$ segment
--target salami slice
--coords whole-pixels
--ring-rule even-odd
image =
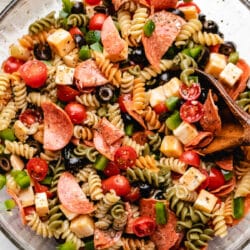
[[[218,161],[216,161],[216,164],[221,168],[228,171],[232,171],[233,169],[233,157],[234,156],[230,155],[226,157],[225,157],[222,159]]]
[[[88,214],[94,211],[94,206],[86,197],[76,180],[74,176],[68,172],[64,172],[60,177],[58,183],[57,191],[59,199],[63,206],[68,210],[73,213],[80,214]]]
[[[43,145],[44,149],[54,151],[59,150],[66,146],[69,142],[73,134],[73,125],[69,117],[66,113],[65,111],[55,104],[51,102],[43,102],[41,105],[43,111],[44,117],[44,143]]]
[[[149,17],[155,24],[155,30],[149,38],[143,34],[142,41],[147,58],[150,63],[154,68],[159,69],[160,60],[167,51],[174,41],[176,37],[179,33],[182,26],[185,22],[182,18],[172,13],[163,10],[155,13]]]

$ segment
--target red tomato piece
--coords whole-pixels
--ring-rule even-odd
[[[138,218],[133,222],[133,224],[132,228],[134,233],[139,237],[144,237],[152,235],[155,231],[156,229],[156,225],[155,221],[151,218],[147,216],[142,216]]]
[[[218,53],[219,52],[220,44],[216,44],[218,45],[210,46],[209,49],[212,54],[213,53]]]
[[[118,196],[125,196],[129,193],[131,189],[130,184],[128,180],[125,176],[119,175],[114,175],[116,176],[112,176],[102,181],[102,187],[105,193],[111,190],[112,189],[115,191]]]
[[[82,104],[75,102],[70,102],[72,103],[68,103],[65,107],[65,111],[71,119],[72,123],[76,124],[80,124],[87,118],[87,114],[85,108]]]
[[[164,102],[160,102],[162,103],[158,103],[155,107],[154,105],[154,111],[158,114],[164,113],[168,111],[168,109]]]
[[[92,30],[101,30],[104,22],[105,20],[108,16],[106,14],[102,13],[98,13],[94,14],[90,19],[89,24],[89,29]]]
[[[35,208],[35,206],[30,206],[28,207],[24,207],[24,210],[25,216],[29,215],[36,211]]]
[[[181,96],[184,100],[190,100],[190,101],[198,99],[201,93],[201,89],[200,84],[196,83],[195,83],[190,86],[190,87],[185,84],[182,84],[180,90],[179,88],[179,92]]]
[[[25,111],[20,114],[19,119],[21,122],[28,126],[30,126],[36,122],[40,122],[39,123],[42,121],[42,117],[40,112],[36,110],[32,109],[26,109]]]
[[[177,7],[178,8],[184,7],[193,6],[196,8],[197,13],[200,13],[201,11],[197,4],[196,4],[193,2],[182,2],[178,4]]]
[[[209,183],[209,177],[208,173],[205,169],[199,168],[199,171],[206,176],[206,179],[201,183],[197,189],[197,193],[198,192],[203,189],[206,189],[208,187]]]
[[[24,64],[24,61],[11,56],[7,58],[3,63],[3,69],[5,73],[10,73],[10,74],[19,70],[20,66]]]
[[[72,27],[72,29],[71,27],[69,31],[71,35],[74,39],[74,35],[80,34],[78,35],[83,35],[83,32],[77,27]]]
[[[98,0],[86,0],[86,2],[85,0],[86,4],[93,5],[97,5],[102,1]]]
[[[45,192],[47,196],[47,198],[52,198],[53,196],[54,195],[50,192],[48,187],[39,183],[40,182],[34,181],[35,194],[36,193],[41,193]]]
[[[72,88],[68,86],[64,85],[57,85],[57,96],[60,101],[61,101],[67,102],[74,101],[76,96],[79,95],[79,91]]]
[[[124,197],[124,200],[132,203],[138,201],[140,198],[140,191],[139,187],[131,187],[131,189],[129,193]]]
[[[194,151],[184,151],[180,157],[179,156],[179,160],[189,165],[195,166],[196,167],[200,167],[200,156]]]
[[[225,180],[223,175],[221,171],[213,167],[212,167],[209,173],[209,180],[208,189],[210,190],[214,190],[225,184]]]
[[[131,101],[132,99],[132,95],[130,94],[123,94],[119,96],[118,101],[120,109],[122,112],[127,112],[126,106],[125,106],[124,102],[127,101]]]
[[[112,176],[120,174],[120,170],[116,164],[114,162],[110,161],[107,165],[104,170],[104,174],[109,177]]]
[[[180,116],[182,120],[189,123],[193,123],[199,121],[202,117],[204,113],[203,105],[199,102],[195,100],[193,101],[187,101],[181,106],[180,111]]]
[[[38,88],[44,85],[46,81],[47,77],[47,68],[46,64],[40,61],[36,60],[32,60],[25,62],[19,69],[20,74],[21,78],[25,81],[26,84],[32,88]]]
[[[114,157],[114,161],[117,166],[122,170],[126,170],[127,168],[132,167],[135,163],[137,157],[137,153],[136,152],[132,147],[128,146],[121,146],[115,153]]]
[[[32,179],[36,180],[37,181],[42,181],[46,176],[48,172],[48,166],[47,162],[43,159],[36,157],[35,158],[31,158],[28,162],[26,167],[27,167],[28,172]]]

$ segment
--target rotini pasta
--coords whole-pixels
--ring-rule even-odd
[[[15,116],[16,114],[16,110],[15,105],[13,101],[9,101],[11,102],[8,102],[7,106],[4,107],[1,112],[0,115],[1,124],[0,125],[0,131],[6,129],[10,125],[11,121]]]
[[[100,200],[102,199],[104,195],[103,193],[101,180],[98,174],[93,171],[93,172],[90,173],[88,177],[89,190],[91,199],[94,200]]]
[[[180,160],[173,157],[165,158],[164,157],[160,159],[160,162],[161,166],[171,169],[171,171],[172,171],[176,172],[180,174],[184,174],[187,168],[187,164],[184,164],[186,163],[180,161]]]
[[[236,188],[234,198],[241,197],[246,197],[250,192],[250,171],[248,171],[242,178],[239,182]]]
[[[122,119],[120,110],[119,105],[120,104],[115,104],[113,105],[109,104],[107,105],[108,109],[108,120],[116,127],[122,131],[124,130],[124,124]]]
[[[223,39],[217,34],[204,32],[198,31],[192,35],[192,39],[197,43],[201,44],[202,45],[211,46],[215,46],[215,45],[223,43]]]
[[[100,104],[96,97],[94,95],[88,94],[83,94],[80,96],[76,96],[76,101],[84,105],[85,106],[95,108],[100,106]]]

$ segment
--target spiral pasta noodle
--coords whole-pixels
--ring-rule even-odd
[[[21,189],[19,185],[16,182],[14,178],[11,174],[7,174],[6,177],[6,187],[11,190],[16,194],[18,194],[19,193]]]
[[[127,217],[128,217],[123,205],[121,204],[117,204],[113,206],[110,213],[113,218],[113,223],[112,225],[113,229],[114,229],[118,231],[123,230],[127,223]]]
[[[93,147],[89,147],[82,144],[78,144],[76,148],[73,150],[75,155],[79,156],[83,156],[87,158],[90,162],[95,162],[97,157],[99,154],[97,150]]]
[[[230,195],[226,198],[225,203],[223,214],[225,219],[226,224],[231,225],[232,225],[233,221],[233,197],[234,196]]]
[[[133,89],[134,81],[134,76],[128,72],[125,71],[122,75],[121,84],[121,93],[128,94],[126,93],[131,93]]]
[[[91,129],[87,127],[79,125],[75,125],[73,130],[73,134],[75,138],[84,140],[88,140],[88,141],[93,139],[93,133]]]
[[[91,95],[90,93],[88,94],[83,94],[80,96],[76,96],[76,101],[82,104],[87,107],[91,107],[95,108],[100,106],[100,104],[96,97],[94,96],[96,95]]]
[[[98,115],[97,116],[96,111],[87,111],[86,114],[87,114],[87,118],[85,119],[83,123],[84,123],[84,125],[91,127],[96,127],[100,119]]]
[[[121,34],[122,38],[126,39],[129,35],[129,31],[131,26],[131,16],[129,11],[122,9],[120,9],[117,14],[118,18],[118,23],[120,27],[121,31]]]
[[[40,153],[40,158],[41,158],[47,161],[47,162],[54,161],[58,160],[60,156],[60,151],[56,151],[44,150],[44,151]]]
[[[113,222],[113,218],[110,214],[106,214],[103,218],[98,219],[95,223],[95,227],[99,229],[106,230],[111,226]]]
[[[242,93],[241,93],[236,101],[237,104],[245,111],[249,113],[250,113],[250,91],[246,91]]]
[[[181,185],[175,185],[174,187],[176,190],[176,195],[178,199],[185,201],[192,202],[192,203],[195,202],[198,196],[197,192],[193,191],[189,191],[185,186]]]
[[[97,201],[102,199],[104,195],[103,193],[101,180],[99,176],[96,172],[94,172],[94,171],[90,173],[88,177],[89,191],[91,199]]]
[[[136,152],[137,154],[137,156],[139,156],[143,154],[143,149],[144,151],[145,146],[143,146],[137,143],[131,138],[127,136],[126,135],[123,139],[123,140],[122,144],[128,146],[132,147]]]
[[[137,78],[134,80],[133,91],[133,108],[138,114],[142,114],[147,104],[146,100],[145,83],[141,78]]]
[[[135,166],[142,169],[146,168],[151,170],[152,171],[158,172],[159,170],[159,168],[157,168],[157,163],[155,159],[154,155],[148,155],[144,156],[140,156],[140,157],[136,159]]]
[[[202,45],[210,46],[214,46],[218,44],[222,44],[223,43],[223,39],[217,34],[204,32],[198,31],[200,32],[197,32],[192,35],[192,39],[197,43],[201,44]]]
[[[126,250],[155,250],[155,244],[150,240],[140,239],[126,238],[124,237],[121,239],[123,244],[123,249]]]
[[[239,182],[236,188],[234,198],[241,197],[246,197],[249,193],[250,195],[250,169],[242,178]]]
[[[5,94],[7,89],[10,88],[10,76],[8,74],[4,73],[0,73],[0,97],[4,95]]]
[[[53,177],[51,182],[50,189],[49,189],[51,193],[55,194],[57,191],[57,187],[59,179],[61,175],[65,170],[65,166],[60,162],[60,159],[55,166],[51,166],[50,164],[50,168],[53,173]]]
[[[14,118],[16,114],[16,110],[15,105],[13,101],[9,101],[7,105],[8,106],[5,106],[2,110],[0,114],[0,122],[1,120],[0,127],[0,131],[6,129],[10,124],[12,119]]]
[[[108,109],[108,120],[116,127],[122,131],[124,130],[124,125],[121,115],[120,108],[118,103],[112,105],[110,104],[107,105]]]
[[[21,81],[13,81],[12,86],[13,93],[14,97],[15,106],[17,109],[18,110],[24,110],[27,106],[27,88],[25,82]]]
[[[184,174],[187,168],[187,164],[186,164],[178,159],[174,158],[175,157],[171,157],[167,158],[163,157],[160,160],[160,162],[161,166],[171,169],[171,171],[176,172],[180,174]]]
[[[174,65],[173,67],[177,66],[178,67],[182,70],[188,69],[191,68],[197,68],[197,64],[193,58],[183,53],[179,52],[173,59],[173,65]]]
[[[154,152],[158,150],[159,150],[159,149],[161,145],[161,138],[159,134],[157,133],[154,133],[147,135],[148,140],[148,144],[149,144],[152,151]]]
[[[43,95],[38,92],[30,92],[27,97],[27,100],[28,102],[33,104],[39,107],[40,107],[43,102],[53,101],[46,95]]]
[[[220,204],[216,204],[215,208],[214,208],[212,217],[212,221],[214,228],[214,235],[217,236],[221,237],[221,238],[225,237],[228,233],[226,224],[224,215],[224,211],[225,203],[223,202]]]
[[[240,161],[235,167],[234,165],[235,173],[238,179],[241,179],[250,169],[250,163],[246,161]]]
[[[88,19],[87,15],[81,14],[70,14],[67,18],[67,24],[74,27],[77,26],[79,27],[84,26],[88,23]]]
[[[76,176],[78,180],[79,181],[83,182],[87,182],[88,180],[88,176],[89,178],[90,173],[95,172],[95,169],[91,166],[93,165],[88,165],[86,166],[82,169],[80,169]]]
[[[159,120],[159,117],[153,109],[149,106],[147,106],[147,108],[145,110],[144,115],[144,119],[146,122],[149,130],[156,130],[160,128],[161,126],[161,124]]]

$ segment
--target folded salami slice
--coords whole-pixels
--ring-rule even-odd
[[[230,181],[226,182],[226,184],[214,190],[210,191],[210,192],[218,197],[223,197],[231,193],[234,189],[236,185],[236,181],[234,176]]]

